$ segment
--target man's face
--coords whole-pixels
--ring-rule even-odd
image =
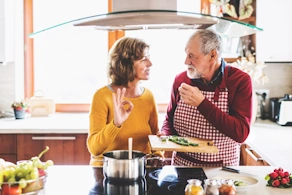
[[[210,56],[209,54],[205,55],[202,53],[201,53],[198,42],[197,38],[195,37],[194,39],[190,40],[187,44],[185,49],[186,55],[185,63],[187,66],[187,74],[189,78],[193,79],[204,78],[204,75],[209,72],[208,71],[210,66]]]

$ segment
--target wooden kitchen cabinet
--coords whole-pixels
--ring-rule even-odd
[[[257,153],[251,147],[246,144],[242,144],[241,148],[240,161],[240,165],[247,166],[269,166],[269,164]]]
[[[90,160],[90,154],[87,148],[86,144],[87,134],[17,134],[17,160],[22,160],[29,159],[34,156],[36,156],[48,146],[50,147],[49,151],[44,154],[41,159],[43,161],[49,160],[49,159],[53,160],[55,165],[88,165]]]
[[[9,161],[15,163],[17,159],[17,142],[16,135],[14,134],[0,134],[0,158],[3,158],[5,161]]]

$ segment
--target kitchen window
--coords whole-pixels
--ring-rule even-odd
[[[65,25],[36,36],[35,35],[34,42],[34,89],[44,91],[47,97],[53,98],[56,104],[89,104],[96,89],[100,88],[107,83],[107,77],[106,70],[107,64],[108,40],[108,34],[106,31],[86,30],[70,27],[69,28]],[[84,17],[98,13],[105,13],[108,9],[108,5],[107,1],[86,0],[61,0],[52,0],[48,1],[33,1],[33,23],[34,32],[43,29],[75,19]]]
[[[35,90],[43,90],[46,96],[55,100],[57,111],[88,111],[94,92],[99,88],[107,84],[107,63],[109,39],[109,33],[106,31],[98,31],[91,27],[91,30],[74,27],[67,29],[65,24],[61,26],[38,35],[33,40],[33,57],[32,61],[34,69],[25,76],[31,78],[26,87]],[[143,81],[143,85],[152,91],[161,111],[165,111],[167,105],[170,99],[170,95],[172,84],[176,74],[185,70],[184,59],[185,61],[185,52],[184,52],[186,41],[193,32],[192,30],[148,30],[144,31],[126,31],[125,36],[137,37],[145,40],[150,46],[150,50],[151,60],[153,64],[149,81]],[[75,19],[106,12],[108,11],[108,1],[84,0],[59,0],[41,1],[25,0],[25,2],[33,2],[33,32],[43,29]],[[183,3],[178,5],[178,9],[189,11],[200,12],[200,0],[190,1],[192,5]],[[33,95],[31,89],[29,94],[26,88],[26,94]],[[31,71],[27,67],[26,72]],[[234,50],[234,41],[232,48]]]

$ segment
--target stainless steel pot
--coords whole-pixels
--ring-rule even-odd
[[[107,178],[104,182],[104,188],[107,195],[118,195],[116,194],[123,195],[142,195],[146,194],[147,188],[147,183],[145,178],[140,180],[134,181],[124,182],[107,180]]]
[[[127,150],[115,150],[103,154],[104,157],[103,170],[105,177],[110,180],[114,180],[118,179],[134,181],[145,177],[146,171],[145,166],[146,168],[146,154],[143,153],[138,151],[132,151],[132,159],[128,159],[129,151]]]

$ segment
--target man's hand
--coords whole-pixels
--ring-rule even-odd
[[[185,83],[182,83],[180,87],[178,88],[181,98],[185,103],[193,106],[198,107],[205,98],[201,91],[200,91],[197,87],[189,85]]]

